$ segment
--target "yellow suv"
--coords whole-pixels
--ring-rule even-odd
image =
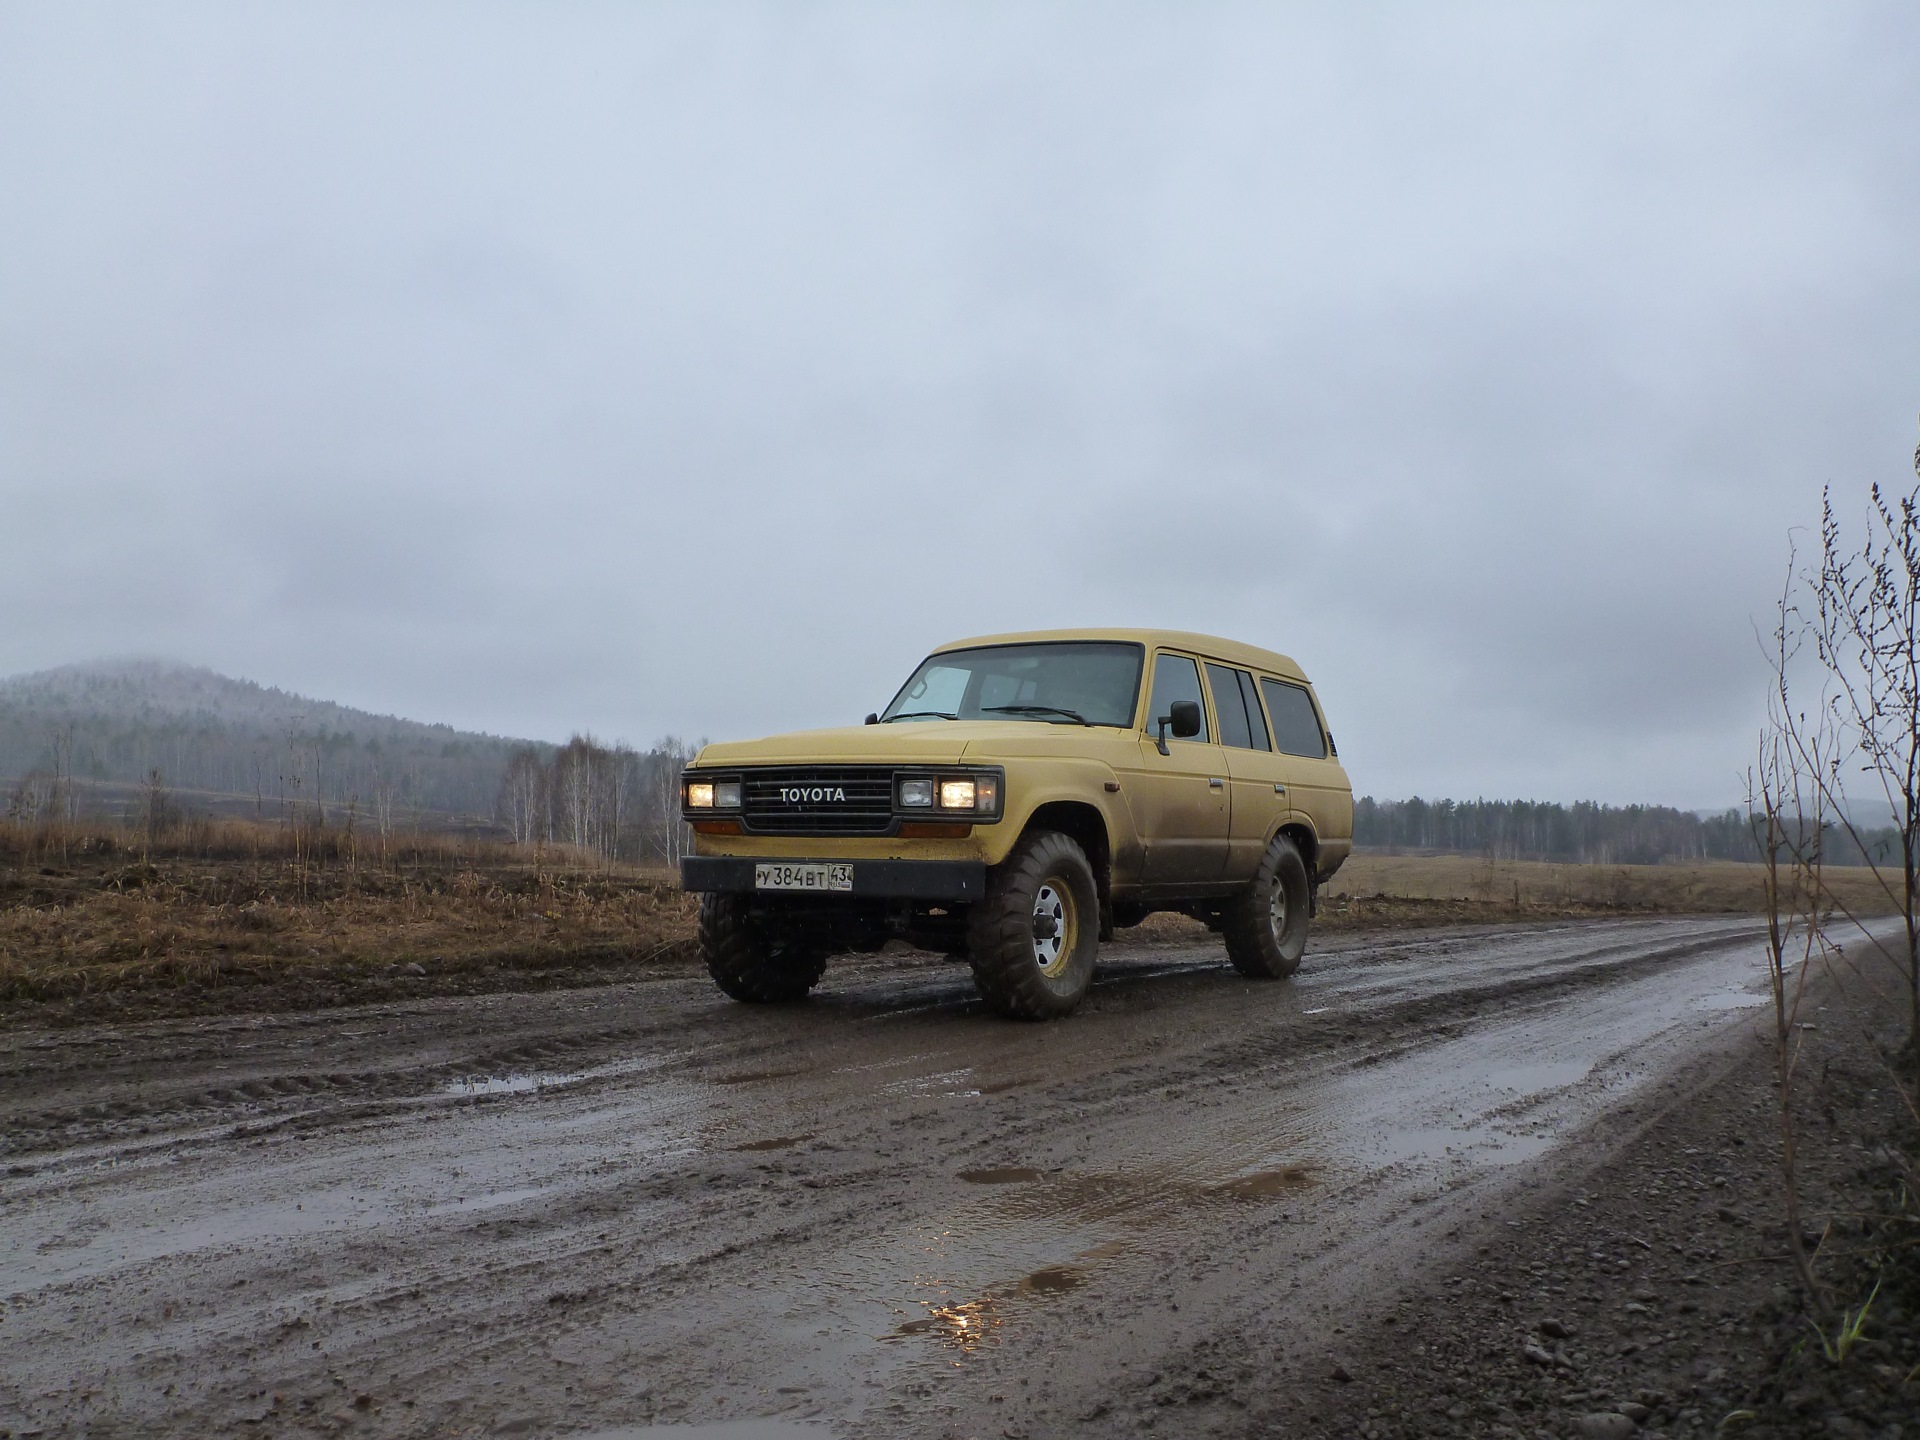
[[[1222,933],[1232,965],[1251,978],[1284,978],[1299,966],[1318,889],[1351,852],[1353,795],[1310,683],[1289,657],[1197,633],[1115,629],[1012,634],[957,641],[930,654],[884,710],[856,726],[706,746],[682,775],[682,803],[697,852],[681,861],[683,887],[701,895],[699,943],[710,972],[725,993],[748,1003],[799,1000],[818,982],[829,954],[878,951],[892,937],[968,960],[986,1003],[1007,1016],[1041,1020],[1069,1013],[1090,988],[1099,941],[1161,909],[1192,915]]]

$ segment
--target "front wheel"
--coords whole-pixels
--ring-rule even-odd
[[[1306,864],[1293,840],[1281,834],[1272,842],[1251,884],[1222,913],[1221,924],[1229,959],[1237,971],[1252,978],[1275,979],[1288,977],[1298,969],[1306,944],[1311,898],[1310,883]]]
[[[826,958],[823,948],[784,933],[778,923],[756,912],[748,896],[708,893],[701,898],[698,929],[699,949],[714,981],[730,998],[747,1003],[782,1003],[803,1000],[824,973]]]
[[[1093,871],[1078,843],[1064,834],[1040,830],[1022,839],[1007,860],[993,871],[984,899],[973,907],[969,927],[969,954],[977,990],[992,1009],[1013,1018],[1042,1021],[1070,1014],[1090,988],[1099,942],[1100,919],[1098,893]]]

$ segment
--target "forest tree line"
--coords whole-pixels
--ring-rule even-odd
[[[1760,853],[1748,814],[1734,807],[1709,816],[1658,805],[1613,806],[1593,802],[1465,801],[1415,798],[1403,801],[1360,799],[1355,806],[1355,845],[1378,849],[1453,852],[1509,859],[1596,864],[1652,864],[1710,860],[1755,861]],[[1828,829],[1820,846],[1824,862],[1843,866],[1867,863],[1861,849],[1843,831]],[[1899,853],[1897,831],[1884,827],[1860,832],[1875,860]]]

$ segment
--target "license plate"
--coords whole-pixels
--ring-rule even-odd
[[[849,864],[755,864],[755,890],[850,891],[853,887],[853,866]]]

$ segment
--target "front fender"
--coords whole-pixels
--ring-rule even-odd
[[[1138,850],[1138,839],[1132,816],[1125,803],[1116,771],[1101,761],[1060,758],[1041,763],[1006,761],[1007,805],[1000,823],[975,831],[983,840],[984,857],[990,865],[1002,863],[1028,828],[1037,812],[1050,805],[1065,804],[1077,805],[1098,815],[1105,828],[1109,854],[1118,869],[1125,855]]]

